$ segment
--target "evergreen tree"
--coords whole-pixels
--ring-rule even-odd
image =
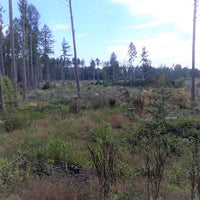
[[[112,81],[115,82],[119,76],[119,62],[117,61],[117,57],[115,53],[113,52],[111,55],[110,60],[110,64],[112,72]]]
[[[40,45],[42,53],[42,56],[44,68],[44,80],[46,80],[50,81],[49,63],[49,56],[54,53],[53,48],[54,40],[52,39],[53,37],[52,33],[48,26],[45,24],[42,29],[40,35]]]
[[[142,64],[142,80],[145,80],[147,76],[149,68],[151,65],[151,61],[147,58],[149,57],[148,52],[146,49],[146,47],[144,47],[142,48],[141,61],[140,61]]]
[[[96,57],[95,62],[97,66],[97,80],[99,80],[99,70],[101,69],[98,68],[100,64],[100,60],[101,59],[97,58]]]
[[[94,60],[92,59],[91,58],[90,65],[91,71],[92,79],[95,80],[95,65],[96,65]]]
[[[85,80],[85,72],[84,74],[85,61],[84,59],[81,60],[82,72],[82,80]]]
[[[134,60],[136,57],[137,53],[135,45],[134,45],[132,41],[129,45],[128,50],[129,61],[131,65],[132,68]]]
[[[101,59],[97,58],[95,60],[97,66],[101,65],[100,64],[100,60]]]

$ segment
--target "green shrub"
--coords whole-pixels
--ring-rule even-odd
[[[22,113],[26,115],[31,121],[44,118],[48,116],[47,114],[48,113],[43,111],[37,110],[39,109],[35,106],[30,105],[25,108],[23,108],[19,111]]]
[[[6,106],[13,106],[14,104],[14,91],[13,87],[12,82],[8,77],[2,77],[3,93]]]
[[[32,173],[39,175],[45,174],[47,175],[51,174],[51,169],[53,164],[53,160],[49,159],[48,156],[48,155],[44,147],[39,147],[41,148],[34,149],[31,154],[28,160],[31,162],[28,163],[28,167]]]
[[[180,88],[185,86],[185,80],[182,76],[180,79],[174,81],[174,84],[173,84],[175,88]]]
[[[64,142],[59,140],[54,140],[52,141],[47,145],[46,150],[48,158],[54,161],[54,164],[61,164],[65,162],[66,162],[67,157],[69,149],[69,143]]]
[[[99,129],[97,129],[92,138],[92,144],[89,146],[88,144],[88,149],[90,153],[91,157],[91,160],[94,166],[97,173],[98,179],[103,191],[104,191],[104,197],[106,197],[110,191],[110,187],[112,186],[116,179],[115,180],[116,172],[115,174],[116,168],[116,147],[114,147],[114,141],[113,137],[111,133],[112,129],[111,129],[110,125],[104,122]]]
[[[43,86],[42,87],[43,90],[46,90],[51,88],[51,83],[49,82],[45,82]]]
[[[9,132],[13,131],[17,129],[22,129],[30,125],[30,120],[27,114],[21,113],[17,111],[17,112],[10,113],[3,116],[3,121],[2,119],[3,123],[2,122],[1,126],[5,131]]]
[[[8,193],[9,192],[13,192],[18,186],[19,188],[19,183],[23,180],[23,176],[21,176],[21,172],[17,164],[10,162],[6,159],[2,159],[1,157],[0,162],[0,190],[1,192],[6,189]]]

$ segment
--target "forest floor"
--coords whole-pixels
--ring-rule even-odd
[[[172,130],[171,126],[176,128],[176,134],[180,130],[181,134],[185,134],[180,123],[188,119],[187,123],[195,123],[200,117],[200,101],[191,102],[189,90],[185,88],[174,89],[170,88],[139,88],[107,87],[100,85],[85,83],[81,85],[81,99],[76,99],[76,88],[74,84],[69,84],[51,84],[50,88],[45,90],[39,89],[30,92],[26,102],[20,102],[19,108],[9,108],[7,113],[0,121],[1,134],[0,139],[0,199],[5,200],[81,200],[105,199],[112,200],[140,200],[147,199],[172,200],[189,200],[191,195],[191,174],[194,165],[195,161],[199,159],[199,152],[196,148],[196,160],[191,160],[193,153],[191,140],[181,136],[169,136],[168,133]],[[197,186],[193,195],[198,196],[198,183],[194,182]],[[193,131],[194,127],[188,126],[187,132]],[[199,133],[198,125],[194,129]],[[147,133],[151,136],[146,137]],[[199,179],[198,175],[195,180]],[[159,188],[158,192],[155,187]]]

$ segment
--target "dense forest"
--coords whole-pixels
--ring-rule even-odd
[[[140,53],[133,41],[127,47],[128,61],[120,64],[114,51],[108,61],[102,61],[96,56],[87,64],[84,58],[77,57],[72,5],[71,0],[67,1],[69,10],[73,43],[71,45],[64,37],[61,45],[62,53],[57,59],[54,54],[54,37],[48,25],[40,26],[40,15],[36,7],[25,0],[18,0],[18,7],[21,17],[13,19],[12,0],[9,0],[9,26],[3,23],[4,9],[0,4],[0,199],[5,200],[145,200],[193,200],[200,199],[200,74],[200,70],[195,68],[193,63],[192,69],[178,65],[153,67],[147,47],[143,47]],[[191,97],[191,88],[192,88],[196,98]]]

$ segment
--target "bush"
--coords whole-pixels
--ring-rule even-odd
[[[132,79],[130,80],[120,80],[115,82],[114,85],[122,86],[125,87],[129,87],[130,85],[135,87],[144,86],[148,85],[150,83],[148,83],[144,80],[136,79]]]
[[[3,129],[4,130],[8,132],[14,131],[14,130],[18,129],[22,129],[30,125],[30,120],[27,114],[21,113],[17,111],[17,112],[10,113],[3,116],[3,121],[2,119],[3,123],[1,125]]]
[[[13,164],[9,163],[7,159],[2,159],[1,157],[0,162],[0,191],[3,191],[4,188],[5,190],[8,185],[9,185],[8,191],[9,190],[13,191],[16,186],[18,186],[18,182],[23,178],[18,175],[19,172],[17,168]]]
[[[94,84],[97,85],[98,85],[106,87],[111,86],[111,85],[112,84],[107,81],[98,81]]]
[[[180,79],[174,81],[173,86],[176,88],[180,88],[185,86],[185,80],[182,76]]]
[[[14,104],[14,91],[13,87],[12,82],[8,77],[2,77],[3,93],[6,106],[13,106]]]
[[[46,148],[46,150],[48,158],[53,160],[54,162],[54,164],[61,164],[65,162],[66,162],[67,157],[69,149],[69,144],[65,142],[58,140],[54,140],[48,144]]]
[[[103,123],[99,129],[95,132],[92,138],[92,144],[89,146],[88,144],[88,149],[90,153],[91,157],[91,160],[96,170],[99,182],[102,188],[102,191],[104,191],[104,196],[107,196],[110,191],[110,187],[112,186],[116,179],[115,180],[116,172],[115,174],[116,160],[116,147],[114,147],[114,141],[113,137],[111,133],[111,128],[109,124],[105,123]]]
[[[26,168],[29,168],[31,172],[35,173],[33,174],[41,175],[45,174],[47,175],[51,174],[51,169],[53,164],[53,160],[49,159],[47,153],[43,147],[39,147],[39,148],[33,150],[33,152],[32,152],[27,160],[31,161],[30,162],[26,162],[27,165]]]
[[[45,82],[43,86],[42,87],[43,90],[46,90],[51,88],[51,83],[49,82]]]

